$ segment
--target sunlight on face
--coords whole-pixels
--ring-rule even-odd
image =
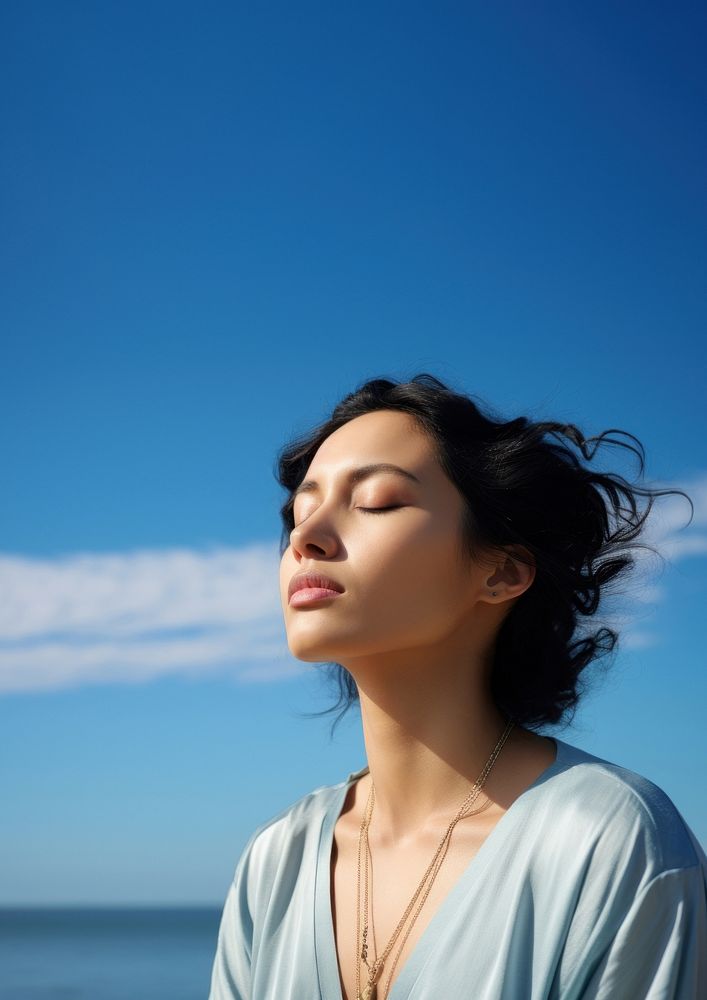
[[[303,479],[316,483],[295,497],[292,539],[281,560],[280,585],[289,649],[299,660],[345,662],[347,658],[439,643],[466,620],[489,572],[477,567],[464,567],[460,558],[460,528],[464,501],[435,458],[432,441],[407,413],[383,409],[359,416],[332,433],[319,447]],[[293,575],[304,571],[323,573],[345,589],[338,597],[295,606],[288,604],[288,586]],[[353,484],[348,477],[355,469],[373,463],[392,463],[410,472],[420,483],[391,471],[380,471]],[[363,508],[394,508],[372,513]]]

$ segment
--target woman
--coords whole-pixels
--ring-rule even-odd
[[[405,384],[374,378],[344,399],[325,424],[281,452],[278,478],[286,490],[280,585],[289,649],[300,661],[329,661],[339,679],[344,710],[359,700],[368,765],[333,786],[319,787],[255,830],[242,854],[223,910],[209,1000],[455,1000],[641,998],[692,1000],[707,996],[707,858],[669,798],[648,780],[538,731],[571,715],[580,695],[583,668],[615,647],[616,632],[586,627],[610,581],[626,570],[655,495],[668,492],[632,486],[621,477],[586,467],[601,441],[627,447],[642,459],[642,450],[605,435],[588,441],[574,425],[499,419],[426,373]]]

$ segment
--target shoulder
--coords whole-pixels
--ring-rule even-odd
[[[317,864],[321,835],[326,823],[333,819],[338,805],[344,799],[346,787],[353,776],[361,772],[354,772],[336,784],[322,785],[299,797],[253,830],[239,858],[234,879],[240,891],[247,891],[253,906],[257,901],[254,897],[269,896],[278,883],[290,883],[297,874],[311,872]]]
[[[571,839],[575,848],[582,844],[589,853],[614,865],[619,861],[641,873],[646,881],[668,871],[696,867],[707,868],[707,859],[698,841],[665,791],[642,775],[557,739],[557,760],[537,786],[538,797],[554,823]]]
[[[532,839],[529,874],[534,896],[543,902],[550,921],[558,928],[556,985],[561,996],[675,997],[676,982],[680,981],[680,997],[697,997],[706,972],[700,956],[707,932],[707,859],[698,841],[665,791],[642,775],[558,740],[557,760],[532,790],[529,814]]]

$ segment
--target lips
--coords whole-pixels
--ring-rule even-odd
[[[333,590],[342,594],[345,588],[336,581],[329,577],[322,574],[306,571],[294,575],[291,580],[289,586],[288,599],[298,590],[310,588],[314,589]]]

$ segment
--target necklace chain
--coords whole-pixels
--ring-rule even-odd
[[[468,816],[492,768],[514,725],[513,721],[508,721],[505,729],[476,781],[449,825],[421,881],[382,954],[375,959],[371,966],[368,961],[368,911],[369,907],[368,888],[369,879],[368,858],[370,851],[368,840],[368,829],[370,824],[375,796],[375,789],[372,781],[367,804],[360,830],[359,841],[357,875],[356,974],[356,1000],[376,1000],[377,979],[387,958],[426,884],[427,887],[408,927],[389,973],[381,1000],[386,1000],[395,968],[405,943],[446,856],[453,829],[460,820]],[[364,927],[361,933],[361,908],[360,904],[361,858],[364,838],[366,843],[364,870]],[[367,983],[362,993],[360,965],[361,959],[368,969]]]

